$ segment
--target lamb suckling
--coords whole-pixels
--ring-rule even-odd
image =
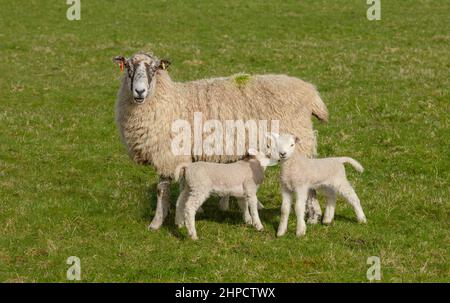
[[[345,198],[353,207],[359,223],[366,223],[366,217],[361,207],[359,198],[346,177],[344,163],[349,163],[359,172],[363,172],[363,167],[354,159],[347,157],[339,157],[316,159],[311,159],[294,152],[296,147],[300,140],[295,136],[288,134],[279,135],[275,134],[271,134],[272,141],[271,152],[272,160],[281,160],[281,180],[282,196],[281,217],[277,235],[282,236],[286,233],[292,200],[292,193],[296,194],[295,210],[297,218],[297,228],[296,232],[297,236],[305,235],[306,227],[304,219],[305,207],[308,191],[311,189],[316,189],[326,195],[328,199],[323,219],[323,224],[330,224],[334,216],[336,200],[336,195],[339,194]]]
[[[177,200],[176,213],[176,224],[180,227],[186,225],[188,233],[193,240],[197,240],[197,235],[195,227],[195,215],[198,209],[211,194],[215,194],[221,196],[227,195],[236,197],[243,212],[245,222],[252,225],[258,230],[262,230],[263,226],[258,215],[256,194],[259,186],[263,181],[266,167],[277,164],[277,161],[270,159],[267,155],[252,148],[248,150],[249,157],[243,160],[227,164],[204,162],[184,163],[179,165],[175,171],[175,180],[182,178],[182,190]]]

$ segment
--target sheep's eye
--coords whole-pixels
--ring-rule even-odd
[[[268,150],[270,148],[268,144],[267,146]]]
[[[291,147],[295,146],[293,145],[295,144],[291,144]]]

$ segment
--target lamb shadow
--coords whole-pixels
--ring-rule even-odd
[[[343,221],[351,223],[358,223],[357,219],[353,217],[349,217],[341,215],[339,215],[335,214],[333,221]]]

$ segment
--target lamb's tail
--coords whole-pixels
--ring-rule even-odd
[[[328,121],[328,112],[327,108],[325,104],[321,98],[318,92],[315,90],[312,100],[312,114],[318,118],[320,120],[326,122]]]
[[[175,181],[178,182],[181,176],[182,177],[183,177],[185,172],[185,168],[187,168],[190,164],[191,163],[185,162],[180,164],[175,168],[174,177]]]
[[[340,157],[336,159],[342,163],[348,163],[352,165],[358,172],[362,173],[364,170],[364,169],[360,163],[352,158],[348,157]]]

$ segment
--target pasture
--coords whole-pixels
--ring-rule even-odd
[[[444,0],[416,1],[382,1],[382,20],[370,22],[366,17],[367,1],[292,1],[219,0],[215,1],[81,1],[81,21],[66,20],[67,1],[0,1],[0,282],[66,282],[67,258],[74,255],[81,259],[81,282],[365,282],[369,256],[381,257],[381,282],[449,282],[449,197],[450,3]],[[353,211],[341,198],[337,204],[334,225],[308,225],[307,235],[299,240],[295,235],[295,216],[291,213],[287,236],[276,239],[281,200],[278,178],[279,167],[269,168],[258,195],[265,208],[259,212],[265,228],[261,233],[243,223],[235,202],[229,212],[219,211],[216,197],[205,203],[205,212],[197,216],[198,242],[189,241],[185,229],[179,230],[174,226],[174,205],[178,192],[176,184],[172,186],[171,213],[159,231],[146,230],[155,210],[157,175],[151,167],[136,166],[128,157],[120,141],[114,119],[114,106],[121,73],[111,57],[121,54],[128,56],[142,50],[151,51],[157,56],[171,59],[170,74],[174,80],[185,81],[244,72],[249,74],[280,73],[298,77],[316,85],[330,113],[330,121],[324,124],[314,120],[318,135],[318,156],[350,156],[360,161],[365,168],[363,175],[346,168],[368,218],[368,225],[358,225]]]

